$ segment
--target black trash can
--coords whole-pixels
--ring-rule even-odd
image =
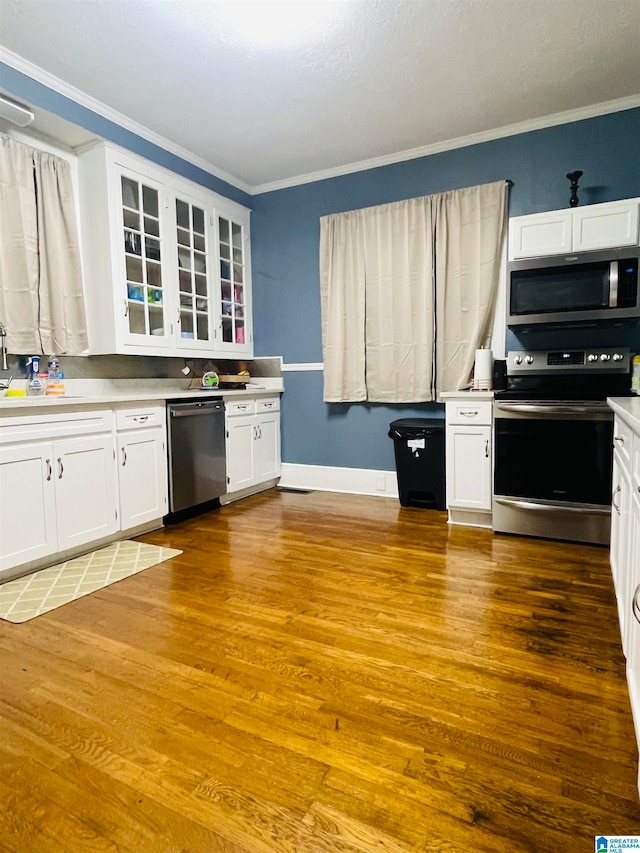
[[[444,420],[431,418],[407,418],[394,421],[390,424],[388,435],[394,440],[394,446],[399,496],[401,506],[414,506],[442,510],[446,508],[445,485],[445,451]]]

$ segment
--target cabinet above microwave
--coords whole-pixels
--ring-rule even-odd
[[[637,246],[639,242],[639,221],[640,199],[636,198],[514,217],[509,220],[509,260],[549,256],[627,246]]]

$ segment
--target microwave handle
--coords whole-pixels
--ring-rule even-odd
[[[618,272],[618,261],[611,261],[610,265],[609,282],[609,307],[617,307],[618,301],[618,283],[619,279]]]

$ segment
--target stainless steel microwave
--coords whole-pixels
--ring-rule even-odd
[[[517,260],[508,264],[507,326],[512,327],[531,326],[541,324],[554,325],[599,323],[603,321],[634,322],[640,319],[640,310],[638,286],[638,264],[640,253],[638,247]]]

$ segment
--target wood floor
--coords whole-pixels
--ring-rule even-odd
[[[141,538],[185,551],[180,556],[20,626],[0,621],[0,851],[188,851],[192,853],[316,853],[432,851],[443,853],[593,852],[595,835],[640,833],[636,748],[606,549],[536,541],[447,526],[445,513],[401,507],[393,499],[270,491]]]

